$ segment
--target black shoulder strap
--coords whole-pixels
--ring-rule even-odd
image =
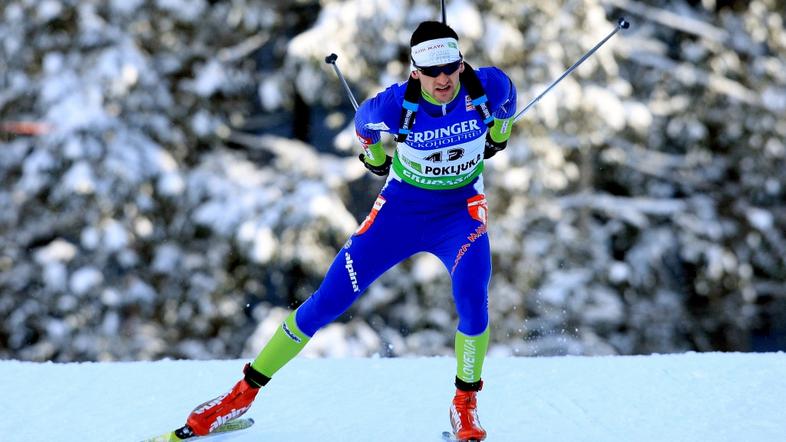
[[[474,69],[466,62],[464,62],[465,67],[464,71],[460,74],[460,82],[466,87],[472,101],[472,103],[486,126],[490,128],[494,125],[494,118],[488,107],[488,99],[485,93],[485,91]]]
[[[408,80],[403,101],[399,127],[398,132],[395,137],[397,142],[401,143],[405,141],[414,123],[414,119],[418,109],[418,103],[421,93],[421,87],[419,79],[416,79],[411,76]]]

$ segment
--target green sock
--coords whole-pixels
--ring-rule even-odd
[[[455,343],[455,348],[457,363],[457,377],[463,381],[469,383],[478,382],[481,378],[481,374],[483,365],[489,342],[489,327],[483,333],[473,336],[466,335],[459,331],[456,332]]]
[[[293,311],[276,331],[270,340],[264,347],[256,358],[251,364],[254,369],[268,377],[272,377],[275,373],[297,355],[308,342],[311,339],[301,331],[298,327],[295,319],[296,311]]]

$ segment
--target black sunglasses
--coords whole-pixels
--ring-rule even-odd
[[[430,66],[424,67],[418,66],[413,64],[422,74],[431,77],[438,77],[442,73],[449,75],[453,74],[458,68],[459,70],[460,65],[463,60],[459,58],[459,60],[444,65],[438,66]]]

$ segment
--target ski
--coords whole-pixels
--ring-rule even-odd
[[[446,431],[442,432],[442,437],[443,441],[448,442],[481,442],[477,439],[463,439],[459,440],[454,437],[453,433]]]
[[[237,431],[249,428],[254,424],[254,420],[250,418],[239,418],[230,421],[220,426],[215,430],[209,434],[204,436],[193,436],[182,438],[177,436],[176,430],[151,438],[143,440],[142,442],[174,442],[186,440],[197,442],[196,441],[205,440],[224,433]]]

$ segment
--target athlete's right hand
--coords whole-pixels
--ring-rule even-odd
[[[385,161],[380,165],[374,165],[370,164],[366,161],[364,153],[360,153],[359,158],[367,169],[376,175],[380,176],[384,176],[388,175],[392,162],[392,158],[390,155],[386,155]]]

